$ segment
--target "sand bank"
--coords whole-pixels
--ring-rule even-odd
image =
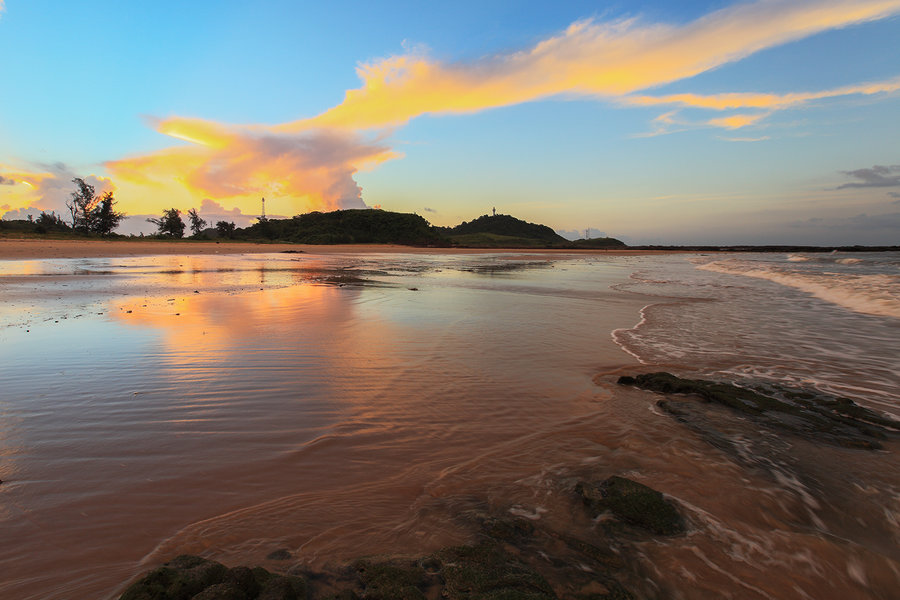
[[[0,239],[0,260],[110,257],[167,255],[196,255],[295,252],[302,252],[310,254],[333,254],[352,253],[357,254],[380,253],[453,254],[503,253],[520,254],[524,252],[561,255],[574,254],[634,255],[639,254],[657,254],[665,252],[640,250],[617,250],[501,249],[466,248],[426,248],[396,245],[366,244],[338,245],[306,245],[302,244],[234,242],[138,240],[66,240],[44,239]]]

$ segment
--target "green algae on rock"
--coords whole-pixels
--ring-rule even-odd
[[[182,555],[150,572],[131,586],[121,595],[120,600],[304,600],[307,595],[307,582],[302,578],[272,574],[261,568],[237,567],[230,569],[217,562],[192,555]]]
[[[770,386],[756,390],[716,381],[681,378],[666,372],[656,372],[633,376],[621,376],[617,383],[666,394],[683,394],[697,396],[706,401],[726,406],[749,417],[759,424],[788,431],[816,442],[823,442],[850,448],[877,449],[883,448],[881,442],[900,430],[900,423],[859,405],[846,398],[837,398],[806,390],[795,390]],[[682,422],[691,421],[691,406],[684,402],[660,401],[658,406]]]
[[[620,476],[613,476],[600,483],[579,482],[576,487],[576,491],[595,515],[608,511],[623,521],[661,535],[671,535],[682,533],[685,529],[684,521],[673,504],[664,498],[662,493],[642,484]]]

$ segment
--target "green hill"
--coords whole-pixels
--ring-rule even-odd
[[[267,219],[234,232],[233,238],[248,240],[267,240],[308,244],[393,244],[442,247],[452,246],[476,248],[623,248],[625,244],[612,238],[599,238],[572,242],[559,235],[548,226],[527,222],[508,215],[486,215],[453,227],[434,227],[420,215],[373,209],[348,209],[329,212],[313,212],[286,219]]]
[[[449,245],[438,229],[432,226],[422,216],[374,209],[348,209],[329,212],[311,212],[288,219],[276,219],[264,220],[236,232],[235,237],[246,239],[266,239],[309,244],[335,244],[388,243],[410,245]]]
[[[617,239],[608,237],[604,237],[600,238],[579,239],[570,243],[574,248],[595,249],[607,249],[624,248],[628,247],[625,243]]]
[[[508,215],[485,215],[468,222],[464,222],[452,228],[445,228],[444,232],[456,244],[474,247],[546,247],[564,246],[569,244],[568,240],[559,235],[549,227],[544,225],[529,223]]]

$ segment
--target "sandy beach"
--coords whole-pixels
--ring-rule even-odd
[[[665,253],[661,251],[633,250],[619,250],[511,249],[473,248],[430,248],[396,245],[363,244],[355,245],[309,245],[301,244],[236,242],[140,240],[83,240],[19,239],[6,238],[0,240],[0,260],[111,257],[170,255],[200,255],[299,252],[310,254],[383,253],[432,254],[468,254],[499,253],[503,254],[542,253],[557,255],[575,254],[580,255],[592,254],[616,256]]]

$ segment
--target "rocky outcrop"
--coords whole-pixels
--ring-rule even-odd
[[[900,429],[900,423],[859,405],[848,399],[833,397],[817,392],[768,386],[755,389],[741,387],[728,383],[707,380],[681,378],[665,372],[619,377],[618,383],[665,394],[677,394],[694,396],[704,401],[726,406],[754,420],[757,424],[793,433],[815,442],[822,442],[851,448],[880,449],[884,440],[895,436]],[[696,403],[672,398],[658,402],[658,406],[681,421],[690,423],[696,413]]]
[[[305,600],[307,593],[306,579],[298,577],[290,577],[273,574],[261,568],[234,567],[230,569],[217,562],[190,555],[182,555],[150,572],[127,589],[119,600]]]
[[[576,490],[595,517],[607,511],[624,522],[642,528],[659,535],[671,535],[682,533],[685,529],[684,521],[673,503],[668,500],[659,492],[647,486],[623,477],[613,476],[599,483],[581,482],[576,486]]]
[[[627,540],[618,540],[613,532],[593,525],[579,535],[555,530],[504,511],[474,509],[457,515],[461,525],[473,525],[477,533],[472,544],[445,548],[421,557],[387,556],[363,558],[344,565],[332,565],[320,571],[298,571],[298,566],[287,566],[291,576],[273,574],[262,568],[229,567],[197,556],[180,556],[147,574],[124,591],[119,600],[427,600],[551,600],[562,598],[577,600],[629,600],[635,597],[620,581],[640,581],[644,577],[630,557]],[[651,496],[650,508],[621,512],[630,515],[650,511],[665,512],[671,507],[665,499],[660,510],[658,492],[623,478],[606,479],[604,497],[618,507],[622,498],[639,505]],[[635,520],[650,523],[658,530],[672,531],[658,517],[647,514]],[[582,484],[583,494],[590,494],[591,484]],[[291,554],[285,549],[278,556]]]

